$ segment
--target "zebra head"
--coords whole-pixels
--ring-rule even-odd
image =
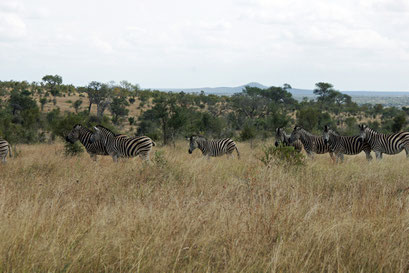
[[[324,144],[327,145],[330,137],[329,136],[329,131],[330,131],[328,126],[326,125],[325,124],[323,134]]]
[[[197,138],[198,138],[197,136],[193,135],[189,138],[190,143],[188,152],[190,153],[188,154],[192,154],[193,151],[197,148],[198,148]]]
[[[287,143],[286,142],[286,141],[284,137],[283,128],[280,127],[276,129],[276,134],[275,147],[278,147],[280,143],[289,144]]]
[[[68,134],[65,139],[67,142],[74,143],[79,139],[80,131],[83,128],[81,124],[76,124]]]
[[[360,124],[359,126],[358,124],[360,131],[360,138],[362,141],[366,140],[368,131],[369,131],[369,127],[368,126],[364,124]]]
[[[301,130],[303,130],[302,127],[297,125],[296,127],[295,125],[293,132],[291,133],[290,140],[289,138],[290,143],[293,143],[299,139],[301,134]]]

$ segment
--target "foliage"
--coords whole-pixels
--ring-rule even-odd
[[[64,152],[66,156],[78,156],[84,152],[84,150],[83,146],[79,142],[75,142],[74,144],[67,142],[65,142],[64,145]]]
[[[305,156],[301,153],[297,152],[292,146],[285,146],[279,145],[277,148],[273,145],[266,145],[262,148],[263,156],[259,160],[266,166],[271,167],[272,165],[281,166],[285,168],[297,169],[301,167],[305,166]]]

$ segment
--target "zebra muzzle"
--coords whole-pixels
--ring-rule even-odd
[[[188,153],[191,154],[192,154],[192,152],[189,148]]]

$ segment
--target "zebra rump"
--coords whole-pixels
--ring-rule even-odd
[[[7,155],[10,155],[8,156],[12,157],[12,151],[11,146],[6,140],[2,139],[0,139],[0,157],[3,163],[5,163]]]

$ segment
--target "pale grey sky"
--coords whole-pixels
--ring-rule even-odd
[[[401,0],[208,0],[204,1],[184,0],[165,1],[161,0],[72,0],[68,1],[46,0],[0,0],[0,80],[17,80],[40,81],[45,74],[60,74],[65,82],[83,86],[93,80],[101,82],[127,80],[144,88],[166,87],[170,88],[236,86],[254,81],[267,85],[279,86],[286,82],[297,88],[313,88],[315,83],[320,81],[331,82],[338,90],[364,90],[409,91],[409,0]]]

